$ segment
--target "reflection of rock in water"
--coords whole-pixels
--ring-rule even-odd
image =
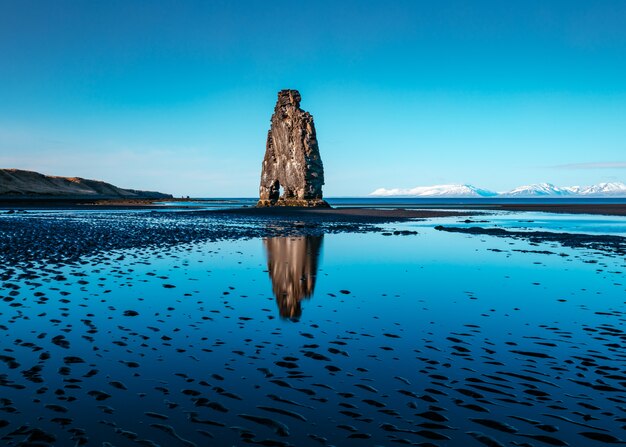
[[[263,241],[267,251],[268,269],[280,314],[284,318],[298,319],[301,314],[301,301],[311,296],[314,290],[318,265],[318,260],[321,249],[323,236],[304,236],[300,237],[284,237],[268,238]]]

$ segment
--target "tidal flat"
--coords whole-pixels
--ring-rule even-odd
[[[448,446],[589,446],[622,443],[626,437],[626,262],[623,249],[626,239],[626,217],[491,211],[466,215],[465,211],[415,215],[297,215],[158,210],[32,211],[0,215],[0,340],[0,440],[6,446],[225,446],[257,444],[267,446],[364,446],[387,445]]]

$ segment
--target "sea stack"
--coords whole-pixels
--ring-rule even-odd
[[[271,126],[267,136],[266,150],[262,168],[258,207],[279,206],[320,207],[330,207],[322,196],[322,186],[324,182],[324,174],[312,115],[300,108],[301,94],[296,90],[281,90],[271,120]]]

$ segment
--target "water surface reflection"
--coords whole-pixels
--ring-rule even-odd
[[[310,297],[314,293],[319,258],[322,246],[323,236],[300,236],[298,237],[283,237],[267,238],[263,240],[267,256],[268,270],[272,283],[273,291],[277,301],[280,316],[284,318],[297,319],[302,315],[301,301]]]

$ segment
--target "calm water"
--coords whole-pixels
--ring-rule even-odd
[[[33,266],[40,276],[13,279],[1,289],[5,303],[0,320],[4,363],[0,365],[0,437],[10,446],[29,436],[18,431],[20,426],[36,427],[57,438],[49,445],[73,445],[83,437],[88,445],[247,445],[393,445],[397,443],[448,446],[483,445],[600,445],[626,436],[626,334],[624,330],[626,260],[617,256],[548,244],[531,245],[524,241],[438,232],[432,228],[438,224],[482,226],[621,235],[626,236],[626,218],[555,215],[539,213],[502,213],[471,218],[488,222],[468,223],[452,218],[387,225],[386,229],[417,230],[418,235],[386,236],[381,232],[259,239],[190,244],[167,249],[127,250],[109,254],[106,259],[45,270]],[[555,254],[528,253],[523,250],[549,251]]]

